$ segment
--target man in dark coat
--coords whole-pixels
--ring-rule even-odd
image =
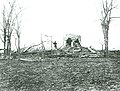
[[[72,39],[70,38],[69,37],[66,41],[66,45],[71,47]]]
[[[57,41],[53,42],[55,49],[57,49],[57,42],[55,42]]]

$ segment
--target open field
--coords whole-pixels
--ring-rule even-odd
[[[26,61],[8,60],[0,60],[0,74],[1,78],[0,81],[1,87],[0,91],[120,91],[120,58],[68,58],[63,57],[59,58],[51,58],[41,59],[37,61],[33,62]]]

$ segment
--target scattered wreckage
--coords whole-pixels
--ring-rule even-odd
[[[45,48],[41,50],[37,49],[39,50],[34,50],[35,48],[33,47],[38,46],[38,45],[35,45],[27,48],[21,53],[21,57],[23,54],[23,56],[28,55],[34,57],[32,56],[37,56],[38,58],[38,56],[42,58],[46,58],[46,57],[50,58],[63,57],[101,57],[104,55],[100,54],[103,52],[98,51],[91,47],[87,48],[89,47],[85,47],[81,46],[81,36],[79,35],[68,34],[68,36],[67,34],[64,40],[65,44],[66,45],[61,46],[63,47],[57,48],[57,44],[56,40],[54,43],[53,41],[54,49],[49,50],[45,50]],[[44,44],[38,44],[41,45],[42,45],[43,48]],[[33,48],[33,51],[32,49]]]
[[[89,47],[89,48],[81,46],[81,36],[79,35],[67,34],[64,40],[65,41],[65,45],[61,46],[63,47],[57,48],[56,45],[57,47],[56,43],[57,45],[56,40],[54,44],[55,49],[51,50],[45,50],[44,52],[44,56],[47,57],[53,57],[51,58],[58,57],[102,57],[103,56],[101,52],[94,49],[95,48]]]

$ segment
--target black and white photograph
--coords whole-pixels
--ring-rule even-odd
[[[120,41],[119,43],[120,35],[120,0],[0,0],[0,91],[120,91]]]

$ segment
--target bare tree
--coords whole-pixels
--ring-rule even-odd
[[[3,34],[3,36],[4,40],[3,38],[4,46],[4,55],[6,55],[10,56],[11,54],[11,38],[14,30],[18,32],[16,32],[17,36],[19,35],[18,31],[19,31],[18,18],[19,15],[21,11],[20,9],[17,13],[16,10],[17,12],[16,8],[17,10],[16,0],[12,1],[14,2],[9,2],[8,0],[8,7],[5,3],[3,10],[3,30],[2,28]],[[17,27],[18,30],[17,31],[16,29],[16,25]]]
[[[5,7],[4,5],[3,12],[3,29],[4,35],[3,33],[4,39],[3,41],[4,45],[4,58],[6,55],[6,22],[5,11]]]
[[[117,1],[111,0],[103,0],[102,2],[102,6],[101,15],[103,17],[99,20],[101,20],[101,24],[103,32],[104,38],[105,48],[104,53],[105,51],[105,57],[108,57],[108,40],[109,28],[112,17],[111,16],[113,9],[114,9],[118,6],[116,5],[115,7],[115,2]]]
[[[17,48],[17,52],[18,52],[18,60],[20,60],[20,22],[19,19],[17,19],[17,22],[16,22],[17,25],[15,31],[16,31],[17,39],[18,39],[18,48]],[[18,18],[18,17],[17,17]]]

